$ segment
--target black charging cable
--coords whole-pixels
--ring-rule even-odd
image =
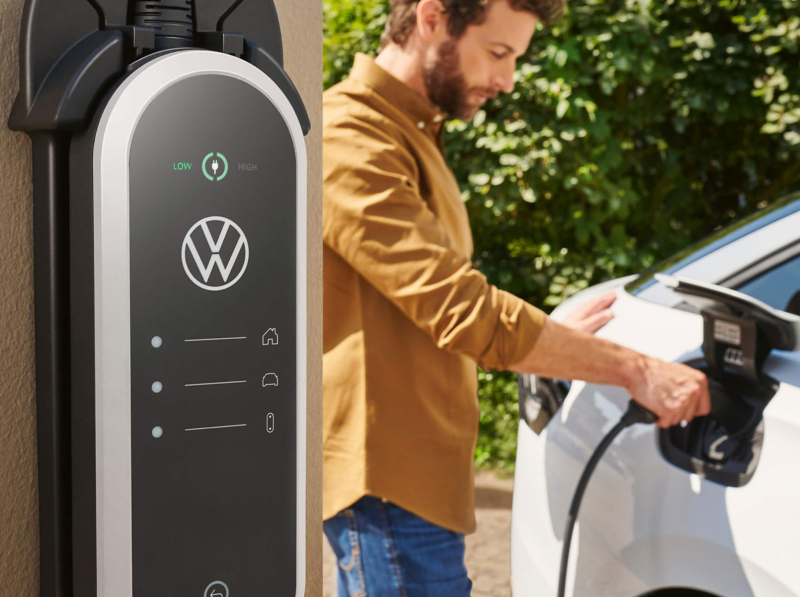
[[[604,438],[589,460],[577,485],[569,511],[564,536],[559,582],[558,597],[564,597],[566,588],[566,581],[571,541],[575,524],[583,495],[593,472],[606,450],[614,440],[624,429],[638,423],[651,424],[655,423],[659,417],[631,399],[625,413],[620,420]]]

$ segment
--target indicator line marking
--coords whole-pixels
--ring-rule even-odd
[[[185,387],[210,386],[217,385],[237,384],[246,383],[246,380],[238,380],[236,381],[210,382],[206,383],[201,383],[185,384]]]
[[[185,429],[185,431],[211,430],[216,429],[234,428],[241,427],[246,427],[246,424],[239,424],[237,425],[233,425],[215,426],[211,427],[193,428]]]
[[[202,342],[215,341],[238,340],[242,340],[248,337],[224,337],[222,338],[215,338],[193,339],[186,339],[185,342]]]

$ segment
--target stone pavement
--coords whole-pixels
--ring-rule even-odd
[[[476,475],[476,500],[477,532],[466,539],[466,562],[470,578],[474,581],[472,597],[510,597],[510,558],[509,549],[513,480],[500,478],[493,473],[481,472]],[[323,597],[336,597],[336,561],[326,541],[324,541],[324,576]]]

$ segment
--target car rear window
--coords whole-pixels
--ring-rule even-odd
[[[757,299],[779,310],[785,310],[791,299],[800,289],[800,254],[751,280],[737,288],[738,291]]]
[[[768,225],[794,213],[800,211],[800,193],[794,193],[777,201],[768,207],[749,216],[715,233],[640,274],[637,278],[625,286],[626,291],[635,296],[656,283],[654,275],[658,273],[671,274],[731,243]],[[785,308],[785,304],[778,308]]]

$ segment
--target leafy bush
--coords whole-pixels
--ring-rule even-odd
[[[478,467],[500,469],[507,471],[513,471],[516,456],[517,430],[519,419],[519,408],[517,396],[517,375],[507,372],[486,372],[479,369],[479,399],[481,412],[478,441],[475,456],[475,462]]]
[[[537,30],[526,58],[519,60],[514,93],[489,102],[472,123],[448,122],[446,147],[470,214],[476,246],[475,263],[492,282],[540,306],[553,307],[575,292],[604,280],[638,272],[734,220],[762,208],[800,181],[800,4],[797,0],[572,0],[565,18],[549,30]],[[325,2],[325,86],[345,78],[356,50],[376,54],[388,7],[386,0],[329,0]],[[510,376],[482,374],[481,399],[484,413],[478,463],[513,460],[514,426],[506,423],[515,394]]]
[[[326,89],[348,76],[356,52],[376,55],[379,49],[380,37],[385,25],[389,7],[389,0],[326,0],[323,5],[324,16],[323,23],[323,84]]]

